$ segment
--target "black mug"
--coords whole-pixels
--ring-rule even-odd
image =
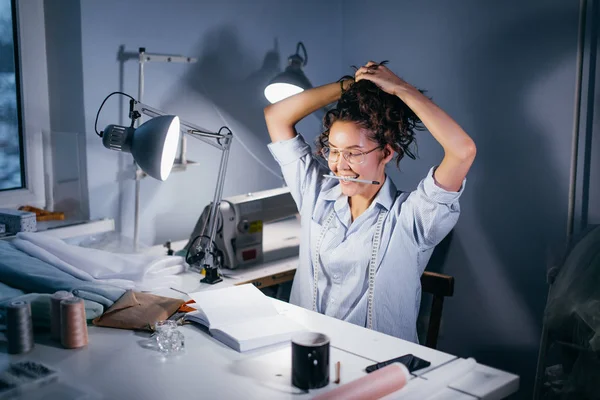
[[[330,341],[329,337],[321,333],[309,332],[303,332],[292,337],[292,384],[297,387],[304,390],[320,388],[326,386],[329,382],[329,373],[330,369],[329,365]]]

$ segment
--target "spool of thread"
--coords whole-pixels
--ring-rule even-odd
[[[34,347],[33,332],[33,327],[31,313],[31,308],[29,303],[25,301],[14,301],[7,306],[7,329],[8,351],[11,354],[20,354],[28,352]]]
[[[61,301],[65,299],[74,297],[73,294],[67,291],[56,291],[51,297],[50,303],[51,335],[52,339],[60,342],[61,338],[61,309],[60,305]]]
[[[379,399],[385,396],[403,388],[407,383],[410,376],[408,369],[402,363],[394,363],[389,365],[360,378],[339,387],[333,390],[314,397],[314,400],[331,400],[335,399],[356,400],[360,399],[365,400]]]
[[[61,334],[60,336],[63,347],[71,349],[83,347],[88,344],[88,338],[87,325],[85,315],[84,301],[82,299],[75,297],[71,297],[61,301],[60,305],[61,313]]]

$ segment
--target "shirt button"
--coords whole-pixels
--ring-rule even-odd
[[[333,303],[331,304],[335,303],[335,299],[332,298],[330,301],[330,303]]]
[[[333,278],[337,280],[339,276],[337,273],[333,275]]]

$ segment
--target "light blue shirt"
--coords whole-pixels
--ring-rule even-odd
[[[316,243],[325,221],[333,208],[335,216],[321,243],[317,301],[317,311],[361,326],[367,326],[368,269],[379,210],[384,209],[385,215],[376,265],[373,305],[373,329],[407,340],[417,342],[416,322],[421,298],[420,278],[435,246],[449,233],[456,223],[460,212],[458,200],[465,186],[465,181],[459,192],[449,192],[436,185],[433,178],[433,167],[412,193],[399,192],[388,176],[368,209],[353,222],[347,196],[343,195],[338,181],[322,177],[329,172],[315,158],[302,136],[298,135],[292,139],[269,144],[269,149],[281,167],[286,182],[297,205],[301,218],[301,234],[299,263],[292,287],[290,302],[308,309],[313,308],[313,260]]]

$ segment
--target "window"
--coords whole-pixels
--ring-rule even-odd
[[[21,120],[20,83],[18,74],[17,61],[19,60],[16,30],[16,14],[13,2],[9,0],[0,0],[0,190],[12,190],[26,188],[25,179],[23,141]]]
[[[44,11],[44,0],[0,0],[0,208],[15,208],[22,205],[44,207],[46,202],[44,179],[44,161],[43,142],[50,128]]]

